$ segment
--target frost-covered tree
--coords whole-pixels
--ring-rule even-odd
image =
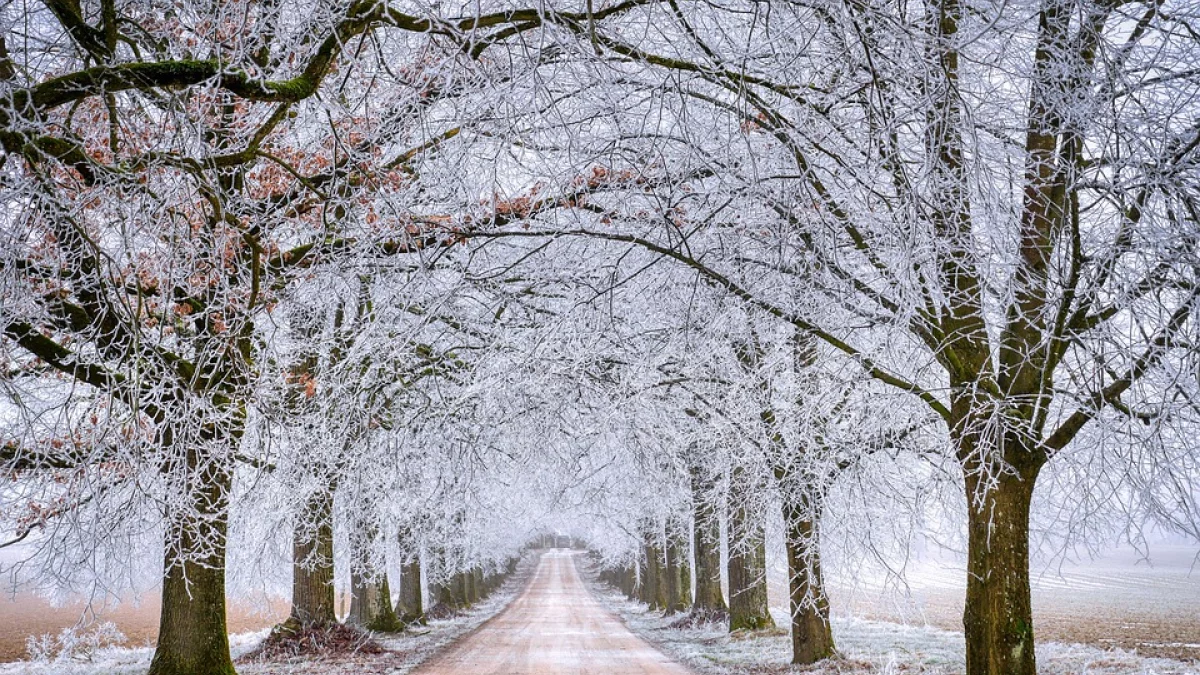
[[[499,5],[477,15],[408,14],[380,2],[186,2],[163,6],[153,3],[94,2],[11,3],[0,10],[0,142],[4,150],[0,282],[5,385],[13,413],[5,417],[6,527],[25,537],[34,529],[61,528],[38,552],[49,567],[67,545],[92,550],[106,543],[73,528],[87,522],[70,514],[94,513],[95,523],[117,520],[164,532],[163,612],[152,673],[232,673],[225,627],[225,559],[229,508],[239,471],[267,466],[240,451],[261,392],[265,327],[289,286],[313,269],[339,259],[396,257],[451,244],[446,204],[463,204],[463,195],[438,194],[432,220],[415,218],[422,189],[411,163],[463,129],[451,110],[434,123],[429,112],[443,97],[477,85],[489,74],[460,75],[495,42],[538,27],[542,13]]]
[[[950,438],[943,451],[960,466],[969,540],[967,609],[964,618],[970,674],[1035,672],[1029,581],[1029,521],[1034,489],[1044,466],[1120,446],[1097,439],[1123,437],[1137,424],[1192,423],[1190,378],[1197,282],[1195,277],[1197,106],[1196,40],[1187,4],[1035,1],[1021,5],[932,0],[923,2],[741,5],[662,3],[629,15],[615,26],[558,25],[579,37],[580,64],[590,49],[621,64],[610,69],[582,64],[571,75],[604,83],[577,94],[577,156],[603,157],[604,172],[637,174],[640,184],[617,200],[592,199],[581,209],[539,218],[540,227],[479,236],[586,237],[641,248],[684,266],[753,307],[814,337],[881,384],[914,397],[939,419]],[[1158,488],[1139,492],[1173,494],[1170,478],[1188,484],[1195,464],[1150,441]],[[614,90],[624,91],[628,115],[612,107]]]
[[[390,556],[425,568],[450,605],[471,601],[483,573],[501,568],[523,540],[574,518],[611,564],[640,566],[648,599],[671,610],[682,605],[681,518],[693,514],[698,606],[721,611],[713,554],[726,508],[734,562],[762,558],[762,514],[782,503],[792,576],[796,661],[808,662],[830,653],[820,580],[820,536],[842,473],[879,462],[919,428],[922,448],[959,468],[968,542],[967,664],[971,675],[1034,673],[1029,583],[1029,521],[1043,468],[1101,456],[1126,511],[1196,535],[1194,430],[1198,108],[1194,19],[1186,2],[1117,3],[1100,0],[689,3],[672,0],[558,7],[417,5],[406,12],[381,1],[47,2],[0,8],[0,145],[4,146],[0,246],[3,527],[37,543],[44,572],[59,573],[66,550],[104,548],[90,530],[141,546],[164,533],[163,621],[152,672],[232,672],[223,618],[228,522],[282,522],[295,565],[296,612],[332,621],[333,560],[343,552],[360,603],[373,593]],[[770,617],[756,595],[750,623]]]

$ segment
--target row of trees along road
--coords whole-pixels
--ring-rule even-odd
[[[341,467],[338,453],[359,434],[343,425],[341,438],[325,439],[315,467],[294,451],[280,460],[241,452],[247,447],[274,448],[260,417],[270,412],[262,390],[276,372],[290,369],[303,397],[314,392],[313,363],[339,360],[332,352],[287,363],[273,362],[273,311],[300,285],[339,265],[420,267],[421,252],[449,244],[416,216],[430,200],[410,164],[461,129],[457,121],[439,125],[429,110],[476,90],[487,74],[468,70],[494,45],[540,25],[540,12],[504,7],[470,16],[412,15],[381,2],[188,2],[171,5],[109,1],[21,3],[4,7],[0,59],[0,142],[4,150],[2,269],[5,382],[18,382],[25,395],[9,394],[19,412],[4,443],[4,467],[18,488],[4,494],[17,538],[86,510],[118,521],[134,501],[157,512],[163,539],[162,619],[151,673],[233,673],[225,627],[226,542],[231,501],[251,472],[281,470],[310,483]],[[328,610],[326,592],[307,593],[303,578],[323,575],[333,485],[314,490],[296,521],[296,600],[299,615]]]
[[[645,600],[670,611],[685,606],[685,524],[692,520],[697,612],[722,611],[713,569],[721,518],[728,528],[731,625],[757,628],[770,621],[761,584],[763,513],[780,508],[787,534],[795,661],[806,664],[833,653],[820,557],[831,501],[858,471],[886,480],[905,456],[956,470],[967,538],[966,652],[969,675],[1035,673],[1029,575],[1030,525],[1039,477],[1099,461],[1120,509],[1194,535],[1196,454],[1187,441],[1195,427],[1198,199],[1197,20],[1189,3],[1092,0],[702,3],[645,0],[530,7],[497,2],[465,9],[359,0],[256,0],[173,3],[49,0],[0,8],[0,144],[4,148],[0,245],[5,531],[36,541],[40,569],[53,575],[72,551],[121,542],[162,541],[162,621],[151,673],[231,673],[224,604],[231,521],[250,532],[286,532],[294,564],[293,622],[331,620],[333,522],[348,524],[357,616],[389,623],[379,571],[390,553],[435,550],[448,571],[505,559],[553,509],[588,516],[589,538],[610,560],[661,568]],[[450,604],[469,597],[477,580],[461,577],[438,593]],[[1101,499],[1083,482],[1076,500]]]
[[[637,172],[639,189],[618,199],[589,201],[590,217],[543,218],[545,228],[482,233],[483,237],[591,237],[648,250],[849,359],[864,374],[919,401],[944,425],[946,454],[960,466],[969,534],[965,627],[969,673],[1031,673],[1035,671],[1029,577],[1029,522],[1032,496],[1045,465],[1095,453],[1145,439],[1136,426],[1185,423],[1194,397],[1197,202],[1196,159],[1200,133],[1196,121],[1196,36],[1188,9],[1153,3],[1043,2],[1012,4],[941,2],[772,6],[772,11],[665,3],[645,7],[611,28],[572,27],[588,39],[584,47],[638,67],[614,68],[609,85],[629,88],[631,131],[614,122],[609,148],[621,137],[621,158],[605,169]],[[1192,498],[1187,487],[1170,496],[1140,481],[1148,460],[1163,474],[1195,465],[1156,440],[1124,456],[1147,506]]]

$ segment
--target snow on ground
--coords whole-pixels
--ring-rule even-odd
[[[153,653],[153,646],[126,647],[109,645],[92,648],[73,649],[59,656],[0,664],[0,675],[142,675],[148,667]],[[236,658],[249,651],[268,635],[269,630],[235,634],[230,636],[232,654]]]
[[[664,650],[668,654],[702,674],[807,673],[826,675],[961,675],[964,671],[962,633],[937,628],[841,616],[834,618],[834,636],[843,657],[812,669],[790,667],[790,641],[785,630],[730,636],[721,625],[679,629],[669,627],[675,617],[662,617],[606,586],[589,581],[590,588],[637,633]],[[451,619],[432,621],[429,626],[409,633],[378,636],[386,654],[262,663],[238,663],[241,675],[352,675],[378,673],[402,675],[500,611],[523,588],[532,572],[534,560],[527,558],[514,576],[500,590],[468,612]],[[1148,657],[1133,652],[1076,644],[1046,643],[1038,645],[1039,671],[1045,675],[1200,675],[1200,663]],[[153,648],[94,645],[82,637],[68,655],[0,665],[0,675],[132,675],[146,672]],[[248,653],[267,635],[267,630],[231,635],[232,652],[236,658]],[[775,610],[778,625],[787,626],[786,612]]]
[[[428,626],[397,634],[377,634],[376,639],[387,650],[385,654],[329,658],[301,658],[286,661],[254,662],[238,661],[266,637],[270,629],[230,635],[231,649],[239,675],[366,675],[373,674],[404,675],[450,643],[474,629],[503,609],[526,584],[535,567],[536,557],[527,556],[520,564],[516,573],[489,597],[469,610],[451,618],[430,621]],[[0,664],[0,675],[141,675],[146,672],[153,654],[153,647],[101,646],[74,650],[59,657]]]
[[[1200,660],[1200,568],[1195,567],[1200,550],[1193,545],[1156,545],[1148,558],[1130,548],[1118,548],[1092,560],[1060,561],[1052,566],[1034,565],[1032,597],[1035,627],[1040,638],[1063,643],[1083,643],[1102,648],[1114,647],[1165,658]],[[965,560],[949,556],[928,556],[907,566],[904,583],[859,569],[854,575],[830,575],[830,593],[835,613],[909,624],[927,624],[950,630],[960,627],[965,595]],[[772,604],[783,605],[786,601],[785,576],[778,572],[773,589]]]
[[[682,629],[669,627],[677,617],[664,617],[658,612],[648,612],[644,604],[628,601],[620,592],[594,582],[591,589],[636,632],[700,674],[719,675],[762,673],[809,673],[825,675],[960,675],[965,672],[963,634],[942,629],[849,617],[833,618],[834,638],[842,657],[809,669],[790,666],[791,642],[785,629],[729,636],[723,624]],[[1160,658],[1150,658],[1122,650],[1108,650],[1077,644],[1046,643],[1037,645],[1039,672],[1045,675],[1200,675],[1200,664]],[[785,628],[789,618],[784,610],[771,610],[778,625]]]

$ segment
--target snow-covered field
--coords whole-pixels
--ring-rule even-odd
[[[1036,634],[1039,640],[1087,644],[1098,647],[1117,647],[1147,655],[1200,660],[1200,569],[1195,569],[1197,546],[1156,546],[1148,560],[1130,548],[1115,550],[1094,560],[1061,562],[1051,567],[1035,565],[1033,572],[1033,601]],[[836,611],[850,615],[954,630],[961,625],[966,573],[961,561],[946,557],[923,560],[907,569],[903,588],[877,575],[859,574],[852,578],[834,578],[830,593]],[[782,606],[785,601],[781,579],[772,603]]]
[[[493,615],[508,602],[517,586],[492,597],[464,614],[448,619],[431,621],[429,626],[411,632],[378,637],[378,641],[388,650],[386,654],[320,659],[306,658],[280,662],[237,662],[240,675],[328,674],[385,672],[400,675],[407,672],[445,645],[475,628]],[[151,646],[133,647],[110,646],[55,658],[0,664],[0,675],[142,675],[148,667],[154,650]],[[249,652],[267,636],[268,630],[230,635],[231,650],[236,661]]]
[[[636,632],[701,674],[814,672],[831,675],[883,675],[898,674],[959,675],[964,672],[962,634],[934,623],[956,621],[961,607],[961,585],[953,565],[927,565],[910,577],[908,604],[868,599],[869,577],[850,594],[842,588],[843,607],[856,597],[859,609],[876,613],[869,619],[842,611],[834,620],[834,635],[842,657],[815,670],[790,667],[790,643],[785,630],[730,636],[721,625],[682,629],[669,627],[675,617],[662,617],[603,585],[590,583],[592,590]],[[1178,616],[1180,635],[1191,636],[1200,611],[1199,590],[1190,575],[1189,553],[1182,549],[1162,554],[1155,565],[1135,565],[1121,555],[1039,576],[1035,596],[1044,635],[1057,632],[1086,637],[1064,640],[1052,637],[1038,645],[1039,671],[1047,675],[1200,675],[1200,662],[1162,657],[1153,649],[1125,649],[1113,636],[1154,635]],[[466,614],[406,634],[380,636],[386,654],[262,663],[238,662],[242,675],[405,673],[454,640],[471,631],[502,609],[527,582],[533,566],[529,558],[503,588]],[[0,675],[131,675],[144,672],[153,652],[149,646],[107,645],[81,634],[63,654],[56,647],[42,659],[0,665]],[[231,638],[235,659],[249,653],[268,633],[264,630],[238,633]],[[905,615],[909,623],[880,619],[919,610],[919,616]],[[787,614],[780,608],[773,610],[779,626],[787,626]],[[1169,648],[1170,639],[1158,639],[1159,646]],[[1184,656],[1195,644],[1183,642]]]
[[[527,582],[533,568],[533,561],[527,559],[521,563],[517,573],[492,595],[469,610],[452,618],[430,621],[429,625],[400,634],[380,634],[375,637],[387,652],[380,654],[368,654],[314,659],[305,657],[284,661],[256,662],[242,659],[268,635],[269,629],[230,635],[231,649],[240,675],[363,675],[373,673],[404,675],[448,644],[476,628],[506,606]],[[148,667],[153,653],[152,646],[92,646],[80,644],[67,653],[47,658],[0,664],[0,675],[142,675]]]
[[[699,673],[715,675],[762,673],[808,673],[862,675],[922,674],[929,675],[960,675],[965,672],[963,634],[930,626],[839,616],[833,619],[833,632],[841,657],[811,669],[790,666],[791,643],[785,629],[730,636],[723,626],[715,625],[682,629],[669,626],[678,617],[665,617],[656,612],[648,612],[643,604],[631,602],[618,592],[596,583],[591,587],[636,632]],[[1132,652],[1077,644],[1049,642],[1038,645],[1039,672],[1050,675],[1200,675],[1200,663],[1142,656]],[[777,625],[786,627],[788,618],[783,609],[772,609]]]

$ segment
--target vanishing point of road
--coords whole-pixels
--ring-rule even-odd
[[[580,580],[572,552],[556,549],[543,554],[533,577],[520,595],[500,613],[415,671],[415,675],[686,675],[690,672],[629,631],[615,615],[600,605]]]

